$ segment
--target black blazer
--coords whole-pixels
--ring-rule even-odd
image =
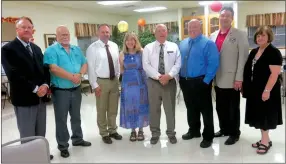
[[[3,46],[1,50],[2,54],[1,56],[2,64],[10,84],[10,96],[13,106],[29,106],[38,105],[40,98],[33,91],[38,84],[39,88],[42,84],[50,85],[50,78],[48,66],[44,66],[43,61],[43,55],[41,49],[36,44],[30,43],[33,53],[33,58],[29,53],[29,52],[20,41],[20,40],[16,38],[10,42]],[[46,96],[42,97],[43,102],[48,100]]]

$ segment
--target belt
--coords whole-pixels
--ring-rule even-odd
[[[200,75],[202,76],[192,77],[181,77],[180,75],[180,79],[185,80],[195,80],[202,79],[206,76],[204,75]]]
[[[61,88],[55,87],[51,87],[51,90],[56,90],[69,91],[73,91],[79,88],[81,86],[76,86],[78,87],[68,88]]]

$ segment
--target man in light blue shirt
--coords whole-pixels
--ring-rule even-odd
[[[70,45],[70,35],[68,29],[64,26],[59,26],[56,31],[57,38],[57,42],[47,48],[44,54],[44,64],[50,65],[49,66],[51,74],[51,81],[52,97],[55,111],[56,133],[58,148],[61,152],[61,156],[66,158],[70,156],[68,150],[69,145],[68,143],[70,136],[67,127],[67,116],[69,111],[71,118],[71,127],[73,135],[71,137],[73,146],[90,146],[91,143],[83,140],[83,136],[81,126],[80,110],[82,97],[81,92],[80,86],[81,80],[81,76],[86,73],[87,67],[86,60],[81,51],[79,47]]]
[[[187,118],[189,126],[188,132],[181,137],[185,140],[187,140],[201,136],[200,129],[200,113],[202,113],[204,123],[203,140],[200,145],[203,149],[211,146],[214,135],[213,114],[212,99],[211,97],[212,81],[215,76],[219,63],[219,53],[217,48],[214,42],[202,35],[202,28],[201,24],[199,20],[193,19],[188,24],[188,32],[190,37],[185,39],[181,42],[179,47],[181,52],[182,66],[180,72],[180,86],[182,90],[187,111]]]

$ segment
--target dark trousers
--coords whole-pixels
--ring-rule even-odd
[[[41,136],[45,137],[46,131],[46,105],[44,102],[40,101],[40,104],[32,106],[15,106],[14,108],[17,121],[17,125],[20,133],[20,138],[22,138],[34,136]],[[24,143],[29,141],[24,141],[20,143]]]
[[[216,86],[215,88],[216,96],[216,108],[218,116],[220,129],[223,133],[236,137],[240,135],[240,129],[239,131],[240,125],[240,92],[235,90],[232,88],[228,89],[220,88]]]
[[[77,88],[73,90],[61,90],[53,88],[52,89],[52,97],[54,108],[55,115],[56,133],[56,137],[58,145],[58,149],[61,151],[63,150],[67,150],[69,146],[68,142],[70,138],[69,132],[67,126],[67,121],[68,113],[70,114],[70,118],[72,134],[71,139],[73,143],[78,143],[83,141],[83,136],[81,126],[81,117],[80,113],[81,101],[82,97],[80,87]]]
[[[180,78],[180,87],[181,87],[184,98],[185,103],[187,110],[187,118],[189,127],[189,131],[188,132],[192,134],[200,134],[201,123],[200,120],[200,113],[201,113],[203,117],[204,127],[203,134],[202,134],[204,139],[209,141],[213,140],[214,136],[213,110],[211,92],[211,85],[209,85],[203,82],[203,76],[201,77],[187,79],[183,78]]]

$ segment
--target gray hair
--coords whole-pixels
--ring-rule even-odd
[[[193,19],[189,21],[188,24],[188,25],[193,22],[199,22],[200,26],[201,24],[202,26],[203,22],[197,19]]]
[[[155,30],[156,32],[157,28],[162,27],[166,29],[167,32],[167,28],[166,25],[162,24],[158,24],[155,26]]]

